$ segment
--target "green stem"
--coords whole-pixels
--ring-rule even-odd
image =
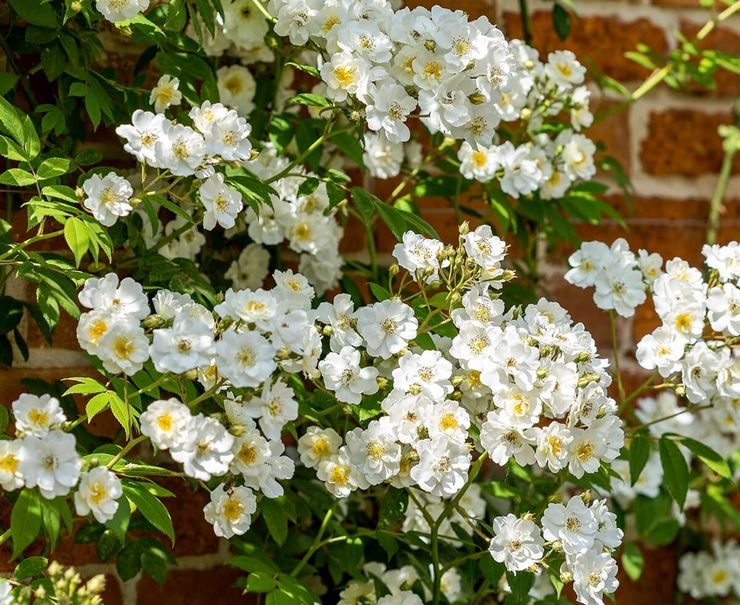
[[[522,38],[527,44],[531,44],[532,38],[531,25],[529,15],[529,10],[527,0],[519,0],[520,17],[521,21],[522,29]]]
[[[109,469],[113,468],[119,461],[123,459],[125,455],[142,442],[148,438],[144,435],[142,435],[130,441],[110,460],[106,466]]]
[[[0,545],[7,541],[11,536],[11,530],[9,527],[7,530],[0,535]]]
[[[689,412],[693,413],[699,411],[712,408],[714,406],[711,404],[701,406],[699,407],[695,407],[685,408],[673,414],[660,418],[654,420],[640,425],[634,428],[636,430],[642,429],[674,418]]]
[[[706,242],[711,245],[716,243],[719,229],[720,217],[720,209],[727,190],[733,166],[733,160],[735,153],[734,146],[729,149],[726,149],[718,181],[710,203]]]
[[[644,383],[639,386],[636,390],[622,400],[619,406],[619,414],[623,411],[629,403],[630,403],[645,391],[651,386],[654,380],[658,376],[658,372],[656,369]]]
[[[633,102],[639,99],[649,92],[664,80],[670,73],[673,67],[673,63],[668,63],[667,65],[655,70],[641,86],[631,95],[630,100]],[[740,11],[740,0],[736,1],[714,18],[708,21],[699,31],[694,39],[694,42],[700,42],[706,38],[715,28],[719,24],[728,19],[737,12]]]
[[[312,544],[299,563],[295,566],[290,575],[296,577],[298,573],[307,563],[316,551],[320,549],[322,544],[321,541],[334,512],[334,506],[332,506],[325,515],[323,519],[320,527]]]
[[[1,261],[15,254],[21,250],[40,241],[41,241],[58,237],[64,234],[64,229],[56,231],[34,236],[10,248],[11,249],[0,255],[0,261]]]
[[[345,128],[332,132],[333,121],[329,120],[326,125],[325,129],[321,136],[317,139],[305,150],[301,153],[293,160],[280,172],[265,180],[265,184],[270,184],[283,178],[293,170],[297,165],[302,164],[307,157],[327,141],[332,136],[345,132],[351,131],[353,128]]]

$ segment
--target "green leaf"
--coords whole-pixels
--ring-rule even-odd
[[[52,2],[42,2],[42,0],[9,0],[9,3],[13,9],[19,16],[30,24],[42,27],[54,29],[58,27],[57,16],[54,10]]]
[[[11,168],[0,175],[0,184],[21,187],[29,186],[37,182],[38,179],[31,173],[23,169],[17,168]]]
[[[268,499],[264,498],[261,502],[262,515],[264,519],[270,534],[277,544],[282,545],[287,538],[288,532],[288,519],[283,507],[279,503],[279,499]]]
[[[689,468],[678,446],[670,439],[664,436],[659,440],[659,450],[661,462],[664,472],[664,483],[669,492],[682,510],[684,506],[689,484]]]
[[[641,435],[637,435],[633,440],[629,450],[629,467],[630,471],[631,485],[635,485],[649,458],[651,448],[649,439]]]
[[[89,249],[90,241],[87,226],[83,220],[73,217],[67,220],[64,227],[64,237],[70,249],[74,254],[76,266],[79,266],[82,259]]]
[[[557,2],[553,6],[552,17],[553,27],[556,33],[561,40],[565,40],[569,35],[571,28],[571,21],[569,12]]]
[[[49,158],[43,161],[36,170],[39,180],[44,180],[57,177],[67,173],[71,170],[73,164],[71,159],[67,158],[55,158]]]
[[[633,581],[637,581],[641,576],[644,566],[644,559],[641,549],[633,542],[625,544],[621,559],[624,569],[628,576]]]
[[[324,96],[308,93],[302,93],[290,97],[286,102],[287,105],[294,104],[298,104],[316,107],[328,107],[332,106],[332,102]]]
[[[161,501],[143,488],[142,484],[125,480],[123,488],[125,493],[128,498],[140,511],[146,520],[150,522],[154,527],[169,537],[173,545],[175,541],[175,536],[171,518],[167,509]]]
[[[104,524],[112,532],[121,543],[125,543],[131,515],[131,511],[128,499],[126,498],[120,498],[118,501],[118,508],[114,516]]]
[[[30,489],[24,489],[20,494],[14,505],[12,510],[10,528],[13,541],[12,558],[16,558],[36,538],[40,531],[42,511],[41,510],[40,495],[37,491]]]
[[[124,547],[118,554],[116,562],[116,570],[121,580],[126,581],[135,577],[141,569],[141,554],[136,542],[131,542]]]
[[[377,526],[379,530],[387,528],[403,516],[408,505],[408,491],[392,487],[388,487],[385,496],[381,502]]]
[[[268,593],[275,589],[276,584],[271,574],[263,572],[253,572],[247,577],[246,588],[246,592],[263,593]]]
[[[24,580],[24,579],[40,575],[46,568],[49,560],[41,556],[33,556],[27,558],[20,562],[13,573],[13,577],[17,580]]]
[[[88,377],[73,377],[63,380],[68,381],[73,381],[77,383],[66,390],[63,394],[65,396],[73,394],[93,394],[102,393],[107,391],[106,387],[101,384],[95,379]]]
[[[700,442],[690,438],[679,435],[680,439],[680,443],[691,451],[700,459],[712,470],[719,475],[727,479],[732,479],[732,474],[728,462],[721,455],[711,448]]]

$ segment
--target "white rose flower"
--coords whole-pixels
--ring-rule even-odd
[[[124,494],[121,482],[116,475],[105,467],[96,467],[81,475],[77,491],[74,498],[77,515],[85,516],[91,513],[99,523],[105,523],[114,517],[119,505],[118,499]]]
[[[124,217],[130,214],[133,209],[129,200],[133,195],[133,189],[130,183],[124,178],[117,175],[113,172],[110,172],[102,178],[97,174],[93,175],[83,183],[82,188],[86,195],[83,201],[84,207],[91,211],[95,219],[105,226],[109,227],[113,225],[119,217]]]
[[[211,500],[203,509],[206,520],[214,526],[214,532],[218,537],[230,538],[236,535],[244,535],[251,526],[251,515],[256,512],[256,499],[252,490],[242,486],[232,487],[226,490],[223,484],[219,484],[211,493]]]

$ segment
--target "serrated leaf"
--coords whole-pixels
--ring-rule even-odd
[[[68,158],[48,158],[41,163],[36,170],[39,180],[44,180],[54,178],[68,173],[72,167],[72,160]]]

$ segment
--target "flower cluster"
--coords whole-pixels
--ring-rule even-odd
[[[520,518],[512,514],[495,518],[493,522],[494,536],[491,541],[489,549],[493,559],[504,564],[507,570],[515,573],[526,570],[538,570],[540,565],[551,556],[558,557],[560,552],[565,556],[560,569],[560,576],[563,581],[571,581],[579,603],[587,605],[601,605],[604,593],[614,593],[620,582],[616,579],[617,563],[610,555],[621,543],[624,534],[616,525],[616,515],[608,510],[605,500],[595,500],[588,507],[581,496],[574,496],[566,504],[552,503],[548,505],[541,519],[541,530],[530,514]]]
[[[74,500],[77,514],[83,516],[92,514],[98,522],[103,523],[113,518],[119,506],[118,501],[123,494],[121,480],[105,466],[96,466],[83,471],[87,464],[83,462],[76,450],[76,438],[66,430],[67,419],[58,399],[47,395],[23,394],[11,404],[16,430],[15,439],[0,441],[0,487],[9,492],[23,487],[36,488],[44,498],[51,499],[68,495],[75,487]]]
[[[596,145],[579,130],[591,125],[593,117],[589,110],[590,93],[584,82],[585,69],[570,51],[556,51],[549,54],[546,64],[540,61],[536,50],[519,40],[514,40],[509,44],[514,58],[514,65],[509,83],[500,96],[495,106],[503,121],[517,121],[526,125],[526,140],[517,145],[509,140],[497,145],[466,141],[459,148],[460,171],[465,178],[485,182],[497,179],[503,191],[515,198],[538,192],[543,200],[563,197],[572,184],[580,180],[589,180],[595,173],[594,156]],[[556,121],[555,136],[551,137],[542,127],[550,120],[555,120],[568,110],[570,119],[566,125]]]
[[[732,595],[736,597],[740,596],[740,546],[734,541],[723,543],[714,540],[711,553],[704,551],[684,554],[679,561],[679,569],[678,586],[685,593],[689,594],[695,599],[720,598]]]
[[[450,137],[490,145],[497,125],[501,118],[495,104],[510,81],[513,59],[503,34],[484,17],[471,22],[465,13],[436,6],[431,10],[421,7],[394,10],[388,2],[353,2],[346,0],[326,4],[280,0],[271,0],[268,6],[277,19],[275,29],[277,34],[287,36],[294,45],[303,46],[310,40],[320,46],[319,66],[327,97],[338,103],[358,104],[366,116],[369,130],[382,133],[390,142],[401,143],[410,140],[410,131],[406,121],[418,110],[425,125],[433,132],[440,132]]]
[[[630,250],[626,242],[620,238],[609,247],[599,242],[586,242],[569,260],[572,268],[566,275],[566,280],[580,287],[595,286],[594,300],[600,308],[613,310],[625,317],[632,316],[636,307],[644,302],[650,294],[655,310],[663,324],[638,342],[636,354],[639,365],[669,380],[678,379],[671,385],[692,404],[714,404],[722,424],[736,427],[739,419],[737,405],[740,363],[733,344],[740,333],[740,246],[735,242],[726,246],[705,246],[703,252],[709,272],[706,281],[701,271],[692,267],[683,259],[675,258],[663,264],[661,256],[640,250],[637,258]]]
[[[343,230],[336,218],[336,209],[330,202],[326,183],[317,179],[315,174],[301,166],[296,168],[287,176],[273,180],[272,187],[275,193],[270,195],[270,204],[261,206],[258,213],[250,207],[243,216],[243,223],[252,241],[263,245],[276,245],[286,240],[289,248],[300,255],[299,270],[315,288],[318,294],[322,294],[328,289],[336,286],[342,274],[343,259],[339,253],[339,243],[343,235]],[[267,180],[284,173],[290,164],[288,159],[280,155],[272,144],[265,142],[258,157],[244,165],[260,178]],[[238,261],[240,267],[244,262],[241,257]],[[236,288],[241,284],[234,282]]]
[[[340,594],[338,605],[356,605],[360,603],[371,605],[422,605],[423,601],[412,589],[421,586],[427,600],[431,596],[427,587],[422,585],[420,576],[414,565],[406,565],[396,569],[387,569],[385,564],[378,562],[367,562],[362,569],[363,579],[351,580]],[[460,574],[454,567],[444,573],[441,579],[441,592],[449,602],[456,602],[462,595]],[[387,594],[379,596],[376,591],[376,578],[387,590]]]

